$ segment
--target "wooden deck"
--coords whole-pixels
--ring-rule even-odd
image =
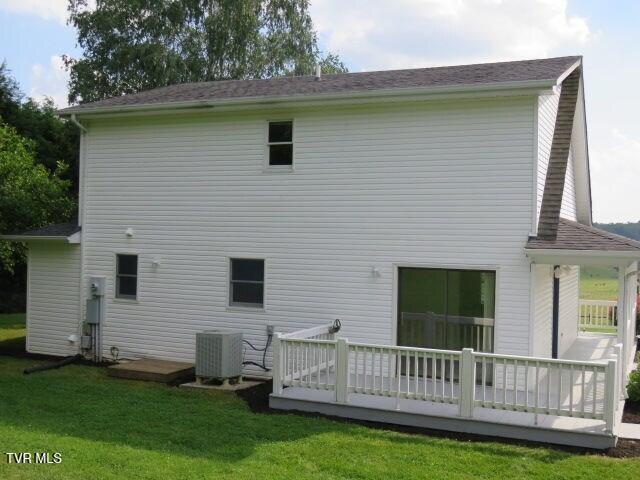
[[[348,403],[337,403],[335,391],[294,386],[285,388],[280,395],[271,395],[270,404],[273,408],[316,412],[343,417],[453,431],[514,438],[594,448],[607,448],[616,444],[616,432],[607,432],[604,420],[566,416],[567,405],[588,404],[587,409],[599,414],[603,412],[604,382],[588,377],[586,391],[577,376],[567,370],[560,379],[556,373],[549,384],[553,387],[542,393],[542,405],[549,410],[545,413],[535,413],[487,408],[477,405],[473,408],[473,418],[461,418],[458,403],[447,402],[443,394],[441,402],[371,394],[371,384],[367,394],[362,375],[351,374],[348,382],[349,388]],[[613,355],[617,337],[604,334],[586,334],[578,337],[563,358],[574,360],[607,360]],[[518,384],[522,386],[515,391],[509,383],[504,391],[498,379],[496,388],[489,391],[488,405],[494,397],[512,399],[516,394],[521,404],[525,397],[531,406],[536,401],[531,390],[524,388],[524,381]],[[427,380],[426,384],[420,383],[414,391],[434,392],[443,387],[447,397],[456,401],[459,397],[459,385],[455,382],[438,382],[435,386]],[[483,400],[488,391],[477,387],[475,401]],[[400,377],[400,392],[408,391],[406,377]],[[565,386],[560,398],[555,388],[560,382]],[[335,384],[334,373],[329,373],[328,384]],[[559,416],[553,413],[559,405],[565,412]]]

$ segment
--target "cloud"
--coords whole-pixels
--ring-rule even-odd
[[[601,145],[591,142],[590,159],[594,213],[594,219],[599,222],[620,221],[640,221],[640,190],[639,186],[640,172],[640,138],[634,138],[614,128]]]
[[[364,1],[318,0],[312,4],[311,13],[322,44],[328,50],[339,54],[346,61],[362,70],[400,68],[541,57],[553,55],[560,47],[574,53],[588,42],[593,35],[585,18],[568,14],[566,0],[427,0]]]
[[[57,107],[64,107],[68,104],[67,99],[69,75],[65,70],[62,58],[57,55],[51,56],[49,65],[35,64],[31,67],[30,89],[28,95],[36,100],[41,101],[46,97],[52,98]]]
[[[67,18],[67,0],[0,0],[0,10],[6,11],[10,13],[31,14],[46,20],[53,20],[65,25]]]

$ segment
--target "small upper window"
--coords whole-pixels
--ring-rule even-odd
[[[118,254],[116,258],[116,298],[137,299],[138,255]]]
[[[292,166],[293,162],[293,121],[280,121],[278,122],[269,122],[268,140],[269,158],[269,166]]]
[[[258,259],[231,259],[230,286],[230,305],[242,305],[256,307],[262,307],[264,302],[264,260]]]

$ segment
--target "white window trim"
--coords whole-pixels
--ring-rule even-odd
[[[227,257],[227,308],[226,306],[227,311],[258,312],[266,312],[267,298],[267,259],[263,257],[246,255],[235,255]],[[262,283],[263,287],[263,301],[261,305],[257,304],[243,303],[232,303],[232,260],[259,260],[263,262],[263,279]]]
[[[118,251],[114,253],[114,260],[113,283],[113,301],[117,303],[124,303],[135,304],[140,303],[141,294],[140,285],[140,274],[141,256],[139,252],[135,251]],[[136,283],[136,298],[118,296],[117,286],[118,266],[118,255],[135,255],[137,258]]]
[[[494,324],[494,340],[493,338],[494,353],[503,353],[498,348],[498,344],[497,340],[501,332],[501,278],[502,274],[500,265],[492,264],[441,264],[410,262],[392,262],[393,278],[392,277],[391,331],[392,345],[397,345],[398,337],[397,327],[398,319],[397,311],[398,301],[399,270],[402,268],[420,268],[433,269],[456,270],[470,270],[495,271],[495,301]]]
[[[279,117],[265,120],[264,127],[264,160],[263,171],[266,173],[291,173],[295,171],[296,157],[296,143],[295,139],[296,131],[296,122],[294,117],[287,117],[277,118]],[[269,123],[290,122],[292,123],[292,142],[269,142]],[[292,144],[292,165],[270,165],[270,145],[287,145]]]

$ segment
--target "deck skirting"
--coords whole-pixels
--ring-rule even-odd
[[[541,426],[521,425],[502,423],[495,423],[481,419],[419,414],[400,410],[390,410],[368,406],[348,404],[340,404],[329,401],[294,398],[290,396],[277,395],[271,394],[269,402],[270,407],[276,409],[318,413],[331,416],[429,429],[496,437],[503,437],[529,441],[596,449],[607,449],[615,446],[618,438],[610,434],[575,430],[552,429]]]

